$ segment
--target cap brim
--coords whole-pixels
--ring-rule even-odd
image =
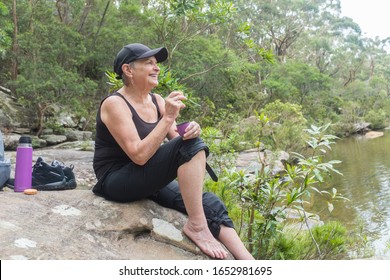
[[[138,59],[152,57],[154,56],[156,59],[158,63],[162,62],[166,60],[168,56],[168,52],[166,48],[165,47],[161,47],[161,48],[154,49],[146,52],[139,57],[138,58]]]

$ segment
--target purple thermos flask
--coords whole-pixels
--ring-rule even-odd
[[[15,174],[14,189],[15,192],[22,192],[26,189],[31,188],[32,184],[32,157],[33,153],[31,137],[27,136],[20,136],[19,143],[17,147],[16,156]]]

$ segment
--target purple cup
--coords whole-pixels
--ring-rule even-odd
[[[179,135],[183,136],[185,134],[185,130],[188,126],[191,123],[189,122],[183,122],[179,124],[177,124],[177,130],[179,134]]]

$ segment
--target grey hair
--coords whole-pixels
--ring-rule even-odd
[[[132,80],[130,78],[123,74],[122,77],[122,81],[124,85],[129,86],[127,85],[132,84]],[[131,61],[133,62],[128,63],[129,66],[133,69],[134,69],[136,64],[135,61]]]

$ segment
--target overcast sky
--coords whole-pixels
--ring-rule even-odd
[[[351,18],[359,25],[362,30],[363,35],[369,37],[374,38],[378,36],[382,39],[390,37],[390,11],[389,6],[390,2],[387,0],[340,0],[343,15]]]

